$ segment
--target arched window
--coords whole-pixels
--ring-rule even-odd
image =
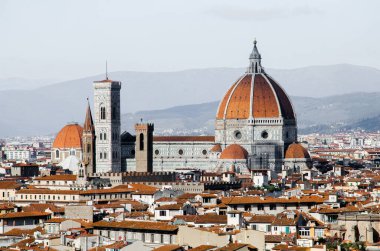
[[[139,141],[140,144],[140,151],[143,151],[144,149],[144,134],[142,133],[140,133],[140,138],[139,136],[140,142]]]
[[[104,159],[107,159],[107,154],[108,153],[104,152]]]
[[[90,153],[91,149],[91,145],[89,144],[87,144],[87,153]]]
[[[100,133],[100,140],[103,140],[103,133]]]
[[[57,159],[58,158],[59,158],[60,155],[59,150],[56,150],[55,154]]]
[[[101,120],[105,120],[106,118],[106,108],[105,107],[101,107],[100,110],[100,116]]]
[[[103,135],[103,139],[106,140],[107,139],[106,134],[105,132]]]
[[[100,153],[100,159],[104,158],[103,157],[103,153],[101,151]]]

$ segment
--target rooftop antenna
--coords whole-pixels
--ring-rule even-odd
[[[106,59],[106,80],[108,80],[108,63]]]

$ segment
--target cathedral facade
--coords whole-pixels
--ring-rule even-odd
[[[249,57],[249,65],[245,73],[234,82],[221,100],[215,118],[215,135],[209,136],[153,136],[154,124],[135,124],[135,135],[128,132],[120,133],[120,95],[121,83],[107,79],[94,82],[94,121],[88,106],[84,127],[83,136],[77,145],[83,146],[82,162],[80,174],[84,176],[94,173],[133,171],[143,171],[147,172],[198,169],[211,172],[229,172],[233,169],[235,173],[246,174],[256,173],[261,174],[266,172],[279,173],[286,169],[298,167],[306,170],[310,165],[310,157],[305,149],[300,151],[297,144],[297,152],[302,152],[304,156],[293,158],[287,157],[295,154],[286,154],[290,145],[297,141],[297,129],[296,116],[289,97],[281,86],[270,76],[266,73],[261,63],[261,57],[255,41],[252,52]],[[60,149],[53,149],[54,156],[58,156]],[[65,145],[65,149],[71,148]]]
[[[154,170],[161,171],[172,171],[185,168],[195,168],[208,171],[228,171],[232,166],[241,173],[249,174],[252,169],[263,170],[271,170],[277,173],[281,172],[284,161],[285,153],[289,145],[297,141],[297,127],[295,113],[289,97],[280,85],[270,76],[264,70],[261,64],[261,57],[255,41],[252,52],[249,57],[249,66],[244,74],[234,82],[221,101],[216,112],[215,127],[215,136],[155,136],[153,146]],[[124,152],[127,159],[126,164],[127,170],[135,170],[134,148],[133,137],[125,147]]]

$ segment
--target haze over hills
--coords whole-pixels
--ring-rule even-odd
[[[380,92],[375,93],[355,93],[325,97],[321,98],[291,97],[292,101],[297,113],[298,126],[301,133],[324,132],[333,132],[339,130],[347,130],[364,129],[369,131],[380,130]],[[200,104],[174,107],[168,109],[138,112],[133,114],[125,114],[122,118],[124,128],[129,131],[133,130],[133,124],[143,118],[148,121],[154,121],[156,125],[156,131],[167,134],[173,132],[165,128],[172,128],[176,132],[192,134],[208,134],[213,133],[215,115],[218,107],[219,101]]]
[[[129,128],[141,118],[155,122],[157,128],[165,128],[175,130],[185,130],[178,133],[183,133],[191,131],[198,133],[210,131],[213,126],[213,121],[218,102],[232,84],[245,70],[240,68],[213,68],[171,72],[150,73],[146,72],[116,72],[110,73],[111,78],[123,82],[121,107],[123,115],[123,128]],[[300,128],[316,128],[320,125],[332,125],[347,126],[365,119],[374,118],[380,114],[380,92],[380,71],[373,68],[343,64],[345,65],[315,66],[290,70],[281,70],[267,69],[267,72],[277,79],[291,97],[296,108]],[[20,135],[37,135],[54,134],[69,121],[83,122],[87,96],[92,103],[92,80],[102,80],[104,76],[99,75],[45,86],[29,90],[2,90],[2,82],[0,82],[0,114],[5,114],[0,121],[0,137]]]

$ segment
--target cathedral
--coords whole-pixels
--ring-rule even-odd
[[[149,172],[162,171],[173,171],[197,169],[209,172],[228,172],[232,170],[238,174],[267,175],[271,176],[283,172],[307,172],[310,167],[310,157],[307,151],[297,140],[297,124],[295,112],[289,97],[279,83],[266,73],[261,63],[261,55],[258,50],[256,40],[249,58],[249,65],[245,73],[234,82],[221,99],[215,118],[215,136],[154,136],[154,124],[135,124],[135,134],[120,131],[120,90],[122,86],[120,82],[107,79],[94,82],[94,117],[88,104],[84,126],[74,125],[73,135],[68,135],[67,129],[63,128],[54,141],[52,149],[53,162],[62,164],[66,158],[78,158],[76,172],[81,176],[91,175],[95,173],[135,171]],[[78,145],[81,149],[76,156],[71,155],[70,151],[78,152]],[[63,146],[58,142],[70,142]]]

